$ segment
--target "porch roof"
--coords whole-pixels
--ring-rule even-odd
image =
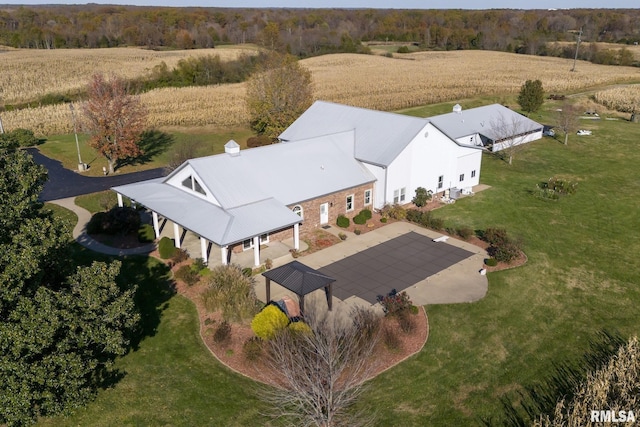
[[[145,206],[170,220],[220,246],[225,246],[243,241],[252,237],[289,227],[302,221],[300,217],[274,198],[267,198],[226,210],[201,198],[166,184],[163,182],[165,178],[151,180],[112,188],[113,190]]]

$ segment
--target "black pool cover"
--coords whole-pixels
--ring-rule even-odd
[[[410,232],[331,264],[319,269],[318,272],[336,279],[333,285],[333,295],[342,300],[355,295],[373,304],[377,302],[377,295],[387,295],[393,288],[399,292],[426,278],[439,272],[473,255],[473,253],[443,242],[439,243],[433,242],[431,238],[414,232]]]

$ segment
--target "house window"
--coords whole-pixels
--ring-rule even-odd
[[[438,177],[438,182],[437,187],[438,189],[442,189],[443,187],[443,179],[444,177],[442,175]]]
[[[394,190],[394,204],[396,204],[404,202],[406,198],[406,188],[402,187],[404,188]]]
[[[269,241],[269,235],[268,233],[266,234],[262,234],[260,237],[260,244],[267,244]]]
[[[460,182],[464,181],[464,174],[460,174],[459,179]]]
[[[207,195],[205,191],[198,181],[190,175],[190,176],[183,180],[181,184],[185,187],[191,190],[199,193],[203,195]]]
[[[348,212],[353,210],[354,208],[353,199],[354,201],[354,196],[352,195],[348,195],[346,198],[346,211]]]
[[[474,171],[471,171],[471,178],[474,178],[476,175],[476,170],[472,170]]]
[[[302,218],[304,218],[303,213],[303,208],[299,205],[295,205],[293,209],[293,212],[298,215]]]
[[[364,191],[364,205],[370,205],[371,203],[372,190],[370,189]]]
[[[243,241],[243,250],[248,250],[253,248],[253,239],[248,239]]]

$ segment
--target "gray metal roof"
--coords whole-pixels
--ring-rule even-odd
[[[292,141],[325,135],[329,135],[353,130],[355,137],[355,157],[359,160],[381,166],[389,166],[392,162],[429,122],[425,119],[349,106],[322,101],[317,101],[307,110],[288,128],[278,137],[282,140]]]
[[[441,115],[430,117],[428,120],[450,137],[456,139],[476,134],[477,133],[485,136],[493,140],[503,138],[505,135],[497,135],[494,124],[503,119],[508,126],[515,119],[518,123],[518,130],[523,133],[527,133],[535,130],[542,129],[542,125],[510,109],[499,104],[492,104],[485,106],[479,107],[466,110],[462,109],[459,113],[453,112]]]
[[[138,202],[172,221],[218,245],[223,246],[243,241],[258,235],[278,230],[300,222],[300,217],[271,197],[231,209],[226,210],[201,198],[164,183],[162,178],[121,186],[112,189],[125,196]]]
[[[267,271],[261,274],[298,295],[303,296],[319,289],[323,288],[331,283],[335,282],[335,279],[325,275],[297,261],[293,261],[287,264]]]
[[[189,160],[188,163],[211,191],[223,208],[229,209],[272,197],[285,205],[289,205],[375,181],[375,177],[359,162],[353,156],[353,132],[344,133],[309,139],[292,143],[283,143],[243,150],[237,155],[223,154]],[[170,179],[172,174],[165,179]]]

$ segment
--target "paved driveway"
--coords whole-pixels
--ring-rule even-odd
[[[164,175],[164,170],[160,168],[125,174],[102,177],[89,177],[81,175],[80,173],[65,169],[59,161],[47,157],[42,154],[35,148],[26,149],[33,157],[36,163],[44,166],[48,172],[48,179],[40,196],[41,201],[48,201],[68,198],[100,191],[106,190],[112,187],[160,177]]]

